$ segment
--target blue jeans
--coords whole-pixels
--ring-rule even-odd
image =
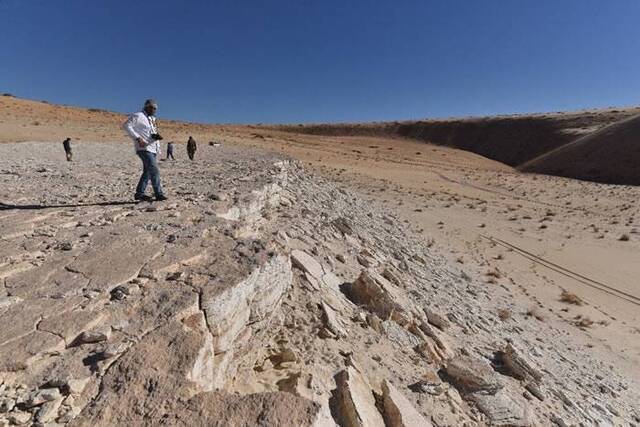
[[[137,151],[137,153],[143,164],[143,171],[138,183],[135,196],[139,197],[145,194],[147,186],[149,180],[151,180],[152,185],[155,196],[158,197],[163,195],[160,179],[160,173],[157,165],[156,154],[145,150]]]

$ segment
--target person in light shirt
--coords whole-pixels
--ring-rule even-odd
[[[142,111],[137,112],[130,115],[124,124],[123,128],[133,141],[135,152],[142,161],[143,169],[134,196],[135,200],[144,201],[153,201],[151,197],[145,194],[148,182],[151,181],[156,201],[162,201],[167,199],[163,192],[161,184],[160,173],[157,162],[157,156],[161,155],[160,142],[162,138],[158,133],[156,123],[155,113],[157,110],[157,104],[152,98],[145,101]]]

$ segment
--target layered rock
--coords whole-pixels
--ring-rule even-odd
[[[637,389],[613,368],[599,377],[595,356],[579,357],[567,347],[566,336],[548,324],[512,320],[508,325],[497,317],[494,305],[510,301],[505,293],[465,275],[395,217],[393,211],[310,174],[300,166],[263,153],[221,148],[204,151],[188,172],[178,163],[160,165],[174,203],[128,205],[132,181],[121,160],[114,161],[114,145],[94,144],[90,147],[103,172],[98,174],[82,162],[61,166],[45,155],[36,166],[49,172],[31,176],[7,203],[13,206],[39,204],[41,208],[0,212],[0,323],[0,423],[93,425],[188,424],[235,425],[472,425],[621,424],[634,422]],[[6,157],[12,169],[28,172],[33,165],[19,154]],[[14,175],[0,175],[4,187],[15,186]],[[123,163],[132,170],[138,167],[134,157]],[[70,193],[69,180],[80,183]]]

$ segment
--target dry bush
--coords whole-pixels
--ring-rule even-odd
[[[628,241],[630,240],[630,236],[628,234],[624,234],[617,240],[622,241]]]
[[[564,302],[565,303],[581,306],[585,303],[581,300],[581,298],[576,295],[565,290],[563,290],[560,297],[560,301]]]
[[[496,268],[489,270],[486,274],[486,276],[492,277],[498,279],[502,277],[502,275],[500,271],[497,269]]]
[[[575,325],[581,328],[586,328],[591,327],[594,323],[590,318],[586,317],[582,317],[582,318],[576,320]]]
[[[503,321],[505,321],[511,318],[511,311],[507,309],[498,309],[498,317]]]

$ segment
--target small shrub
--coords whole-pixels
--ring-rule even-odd
[[[502,277],[502,276],[501,272],[497,269],[494,268],[494,269],[489,270],[486,274],[486,276],[491,277],[498,279]]]
[[[630,240],[630,236],[628,234],[624,234],[617,240],[622,241],[628,241]]]
[[[577,320],[576,319],[575,325],[581,328],[586,328],[591,327],[594,323],[591,319],[587,317],[584,317]]]
[[[511,312],[507,309],[499,309],[498,312],[498,317],[503,321],[505,321],[511,318]]]
[[[581,300],[581,298],[574,294],[566,291],[567,290],[563,290],[560,297],[560,301],[565,303],[570,304],[581,306],[585,303]]]

